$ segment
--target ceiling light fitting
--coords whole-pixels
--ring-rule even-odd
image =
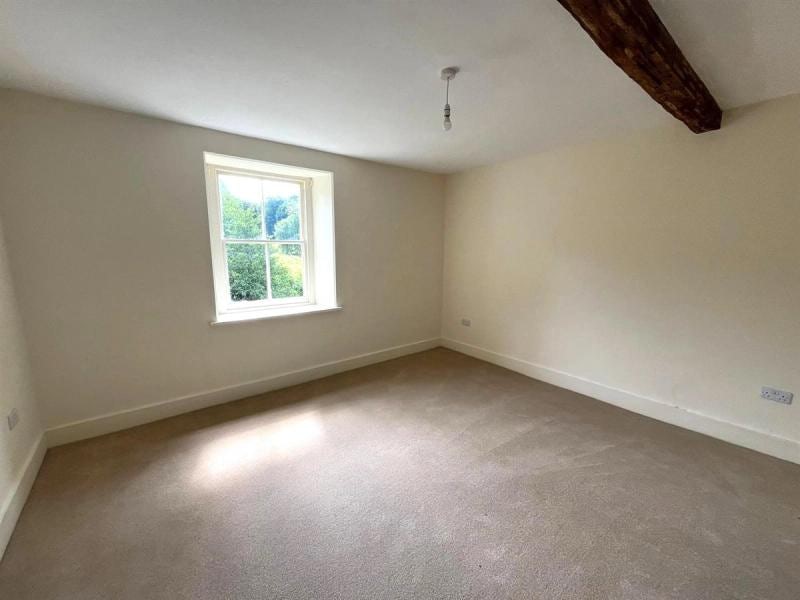
[[[454,79],[459,70],[459,67],[447,67],[442,70],[440,75],[442,80],[446,81],[446,102],[444,108],[443,130],[448,131],[452,128],[452,124],[450,116],[451,114],[451,108],[449,102],[449,89],[450,81]]]

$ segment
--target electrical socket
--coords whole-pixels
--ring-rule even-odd
[[[470,319],[462,318],[461,321],[461,325],[466,327],[470,327],[471,325],[471,321]]]
[[[13,430],[19,422],[19,417],[16,407],[7,415],[7,420],[9,431]]]
[[[793,399],[793,393],[768,387],[762,387],[760,396],[764,399],[785,404],[791,404]]]

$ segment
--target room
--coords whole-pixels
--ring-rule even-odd
[[[0,7],[0,536],[0,599],[103,599],[726,599],[800,599],[800,76],[800,3],[780,0],[409,0],[104,1],[6,0]]]

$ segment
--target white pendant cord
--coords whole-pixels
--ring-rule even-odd
[[[446,80],[446,102],[444,108],[443,130],[448,131],[452,128],[452,123],[450,118],[451,112],[451,108],[449,102],[449,88],[450,80],[453,79],[458,71],[458,67],[449,67],[442,70],[440,75],[442,80]]]
[[[449,103],[449,90],[450,76],[446,80],[446,102],[444,108],[443,130],[448,131],[452,128],[452,123],[450,118],[451,110]]]

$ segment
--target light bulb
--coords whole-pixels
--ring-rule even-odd
[[[451,114],[451,108],[449,102],[449,91],[450,81],[455,77],[459,70],[459,67],[448,67],[443,69],[440,74],[441,79],[446,82],[445,98],[445,102],[443,114],[443,127],[444,131],[448,131],[452,129]]]

